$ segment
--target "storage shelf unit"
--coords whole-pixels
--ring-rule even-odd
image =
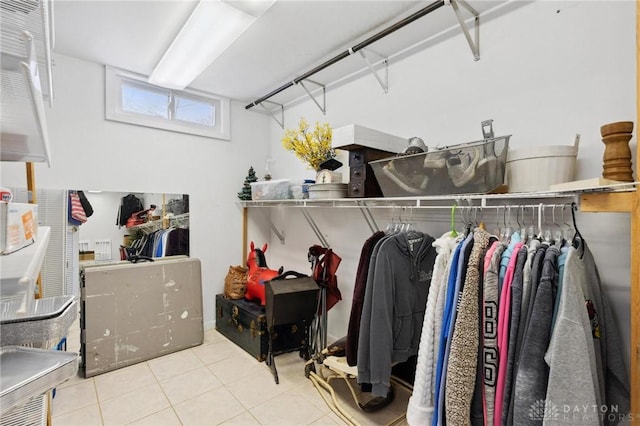
[[[0,161],[45,162],[50,166],[50,152],[43,98],[48,98],[51,106],[53,95],[51,67],[51,48],[50,3],[46,0],[18,0],[2,3],[0,48],[1,58],[1,134]]]
[[[15,62],[21,61],[28,62],[31,58],[28,51],[25,51],[25,33],[29,34],[33,41],[33,53],[38,66],[42,70],[41,83],[45,96],[51,101],[53,92],[51,51],[54,43],[53,18],[52,8],[53,0],[13,0],[2,2],[1,11],[2,27],[1,25],[0,50],[8,57],[13,57]],[[3,70],[7,64],[4,60],[8,58],[3,57]]]
[[[1,349],[0,425],[29,424],[50,424],[50,391],[78,371],[78,354],[51,350],[68,331],[69,325],[76,315],[76,303],[70,300],[63,301],[40,299],[36,302],[34,293],[50,236],[50,227],[40,227],[34,244],[9,255],[0,256],[0,286],[3,345]],[[44,103],[45,99],[52,107],[53,95],[52,61],[53,33],[52,0],[11,0],[0,3],[0,78],[1,82],[0,103],[0,161],[26,162],[27,187],[30,193],[29,202],[36,204],[34,162],[45,162],[50,166],[51,158]],[[20,345],[29,344],[46,349],[37,349],[6,345],[10,341]]]
[[[7,255],[0,256],[0,297],[3,299],[22,299],[22,303],[17,312],[24,314],[28,312],[33,302],[36,282],[43,262],[50,235],[50,227],[39,227],[35,242],[29,246]]]

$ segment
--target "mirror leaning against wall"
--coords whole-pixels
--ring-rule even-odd
[[[157,258],[180,255],[189,255],[189,195],[183,194],[119,192],[101,191],[82,191],[93,212],[84,223],[78,224],[78,243],[79,259],[81,263],[96,262],[114,262],[134,259],[139,257],[148,258]],[[71,216],[73,212],[73,205],[70,209]]]
[[[43,264],[40,272],[42,293],[38,297],[49,297],[65,295],[79,296],[79,274],[80,264],[103,264],[119,262],[133,255],[144,253],[153,258],[177,255],[189,255],[189,196],[184,194],[73,190],[37,188],[38,224],[50,228],[50,235]],[[134,220],[126,224],[131,214],[120,224],[122,199],[130,195],[135,196],[142,204]],[[73,219],[73,206],[71,194],[82,192],[89,204],[88,212],[83,207],[81,213],[88,217],[82,222]],[[14,202],[28,203],[30,198],[28,189],[16,187],[10,188]],[[163,250],[158,251],[158,244],[163,244]],[[162,235],[167,239],[156,239]]]

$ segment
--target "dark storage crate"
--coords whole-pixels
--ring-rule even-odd
[[[241,299],[226,299],[223,294],[217,294],[216,299],[216,330],[250,354],[259,361],[265,361],[268,352],[270,336],[267,329],[265,308],[257,303]],[[275,333],[273,337],[273,354],[295,351],[302,349],[305,336],[304,324],[288,324],[275,326]]]

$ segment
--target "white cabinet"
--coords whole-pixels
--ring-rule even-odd
[[[11,254],[0,256],[0,337],[2,344],[0,351],[0,425],[29,424],[45,424],[49,413],[49,392],[77,372],[79,359],[76,353],[54,350],[77,316],[77,304],[73,296],[35,299],[34,292],[49,240],[50,228],[40,227],[34,243]],[[52,11],[52,0],[6,0],[0,4],[0,84],[0,161],[45,162],[49,165],[51,159],[45,113],[45,99],[51,106],[53,97],[51,48],[53,44]],[[30,192],[35,193],[35,188],[29,187]],[[28,185],[32,185],[27,175]]]

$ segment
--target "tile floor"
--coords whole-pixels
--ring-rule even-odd
[[[53,401],[52,416],[53,426],[109,426],[132,425],[165,426],[181,425],[190,426],[231,425],[344,425],[344,421],[331,410],[311,381],[304,376],[304,362],[295,351],[275,357],[280,383],[276,385],[270,370],[264,362],[260,363],[215,330],[207,330],[203,345],[86,379],[74,377],[58,387]],[[391,405],[378,412],[368,414],[356,408],[346,386],[338,383],[339,397],[355,420],[362,425],[385,425],[405,412],[408,395],[399,394]],[[72,343],[80,339],[70,330],[68,350],[79,351]]]

